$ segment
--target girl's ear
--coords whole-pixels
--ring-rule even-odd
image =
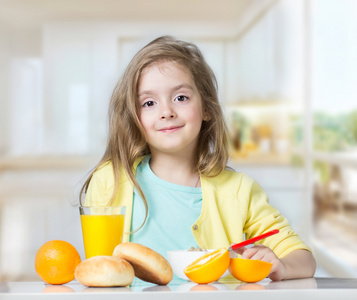
[[[203,121],[207,121],[211,120],[211,118],[207,112],[205,111],[204,110],[203,117]]]

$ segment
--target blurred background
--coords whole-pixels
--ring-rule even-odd
[[[255,178],[267,192],[271,202],[288,218],[295,229],[312,249],[318,263],[317,276],[357,277],[357,23],[357,0],[136,0],[0,0],[0,280],[38,280],[34,267],[34,257],[39,247],[48,240],[63,239],[73,244],[84,258],[78,207],[78,192],[88,173],[101,158],[106,144],[108,103],[115,84],[132,56],[146,43],[164,33],[198,44],[216,74],[219,85],[219,94],[229,125],[231,137],[231,166]]]

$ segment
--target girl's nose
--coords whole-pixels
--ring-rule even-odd
[[[162,106],[161,115],[160,114],[160,119],[171,119],[176,117],[176,113],[175,111],[171,106],[171,104],[166,104]]]

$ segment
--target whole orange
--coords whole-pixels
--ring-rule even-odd
[[[48,283],[53,284],[63,284],[72,281],[74,278],[74,272],[76,267],[81,261],[80,255],[73,245],[65,241],[59,240],[52,240],[42,245],[38,251],[35,258],[35,268],[37,273],[42,280]]]

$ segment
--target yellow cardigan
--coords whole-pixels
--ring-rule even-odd
[[[264,245],[272,249],[276,255],[280,258],[297,249],[303,249],[310,250],[292,229],[287,220],[280,212],[269,204],[267,195],[257,183],[245,174],[229,170],[225,170],[216,177],[209,177],[201,176],[202,198],[202,210],[200,216],[191,228],[194,237],[200,247],[206,249],[216,249],[222,247],[228,248],[232,243],[237,243],[244,240],[244,232],[247,239],[273,229],[280,229],[279,233],[261,241]],[[85,199],[85,205],[106,206],[110,201],[114,187],[113,165],[109,162],[100,167],[93,175]],[[122,205],[126,207],[123,242],[128,242],[130,234],[133,198],[133,186],[123,168],[120,171],[119,188],[112,205]],[[134,163],[134,171],[142,158]]]

